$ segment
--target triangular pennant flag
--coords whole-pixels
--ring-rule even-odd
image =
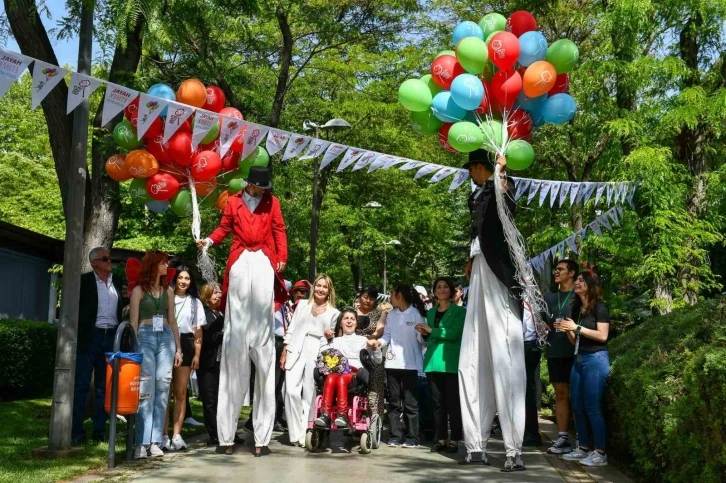
[[[375,160],[380,154],[375,152],[368,152],[360,158],[351,171],[356,171],[363,168],[363,167],[367,166]]]
[[[29,57],[2,49],[0,49],[0,98],[8,91],[10,87],[20,76],[33,59]],[[33,85],[36,85],[34,81]]]
[[[576,200],[577,199],[577,195],[581,185],[578,183],[572,183],[571,185],[570,198],[570,205],[572,206]]]
[[[57,84],[61,82],[68,72],[67,70],[39,60],[36,60],[33,67],[32,94],[31,109],[35,109]],[[104,103],[104,116],[106,112],[106,106]],[[108,100],[108,89],[106,97]]]
[[[607,183],[606,190],[606,196],[607,206],[610,206],[611,204],[613,192],[613,183]]]
[[[369,165],[368,174],[384,166],[389,162],[396,158],[390,155],[384,154],[379,156]]]
[[[637,189],[637,183],[633,183],[630,187],[629,192],[627,196],[627,200],[628,204],[632,207],[634,207],[634,203],[633,201],[636,189]]]
[[[620,219],[621,220],[623,220],[623,208],[624,207],[621,206],[617,207],[617,212]]]
[[[583,200],[583,204],[587,202],[591,197],[597,186],[597,183],[592,183],[588,182],[584,191]]]
[[[551,190],[550,195],[550,205],[551,209],[554,205],[555,201],[556,200],[562,184],[561,182],[552,182]]]
[[[567,182],[565,182],[561,183],[559,198],[559,204],[560,208],[563,204],[565,199],[566,198],[570,191],[571,183]]]
[[[626,182],[624,182],[622,192],[620,198],[620,202],[621,204],[625,203],[628,193],[630,187],[630,183]]]
[[[311,140],[311,138],[306,136],[296,135],[295,133],[290,139],[284,154],[281,161],[283,161],[297,157],[307,147]]]
[[[400,164],[409,162],[409,160],[405,158],[397,157],[393,157],[395,158],[389,161],[385,164],[385,165],[380,168],[384,170],[385,170],[390,168],[398,164]]]
[[[540,180],[532,180],[530,186],[527,200],[527,204],[531,203],[532,200],[538,191],[541,185],[542,181]]]
[[[398,169],[401,170],[409,170],[418,168],[422,166],[427,163],[425,163],[420,161],[407,160],[406,164],[405,164]]]
[[[171,101],[168,104],[164,130],[163,141],[167,142],[189,118],[194,113],[195,109],[191,106]]]
[[[621,183],[616,183],[614,189],[613,203],[616,205],[619,203],[619,200],[622,193],[623,188],[623,184]]]
[[[138,91],[113,83],[107,83],[103,104],[102,119],[102,127],[107,124],[137,98],[139,94]],[[37,69],[38,62],[35,64]]]
[[[530,263],[534,270],[535,270],[540,274],[542,273],[542,269],[540,265],[540,257],[539,255],[530,259]]]
[[[94,91],[101,85],[101,81],[98,79],[74,72],[72,72],[71,79],[68,87],[67,108],[67,114],[70,114],[80,103],[89,98]]]
[[[540,191],[539,204],[540,208],[541,207],[548,194],[550,189],[552,185],[552,181],[543,181],[542,184]]]
[[[243,148],[240,159],[244,160],[256,149],[265,137],[269,130],[269,127],[251,123],[247,123],[246,129],[244,133],[244,139]]]
[[[599,236],[603,236],[602,235],[599,224],[597,219],[595,219],[587,225],[587,226]]]
[[[352,164],[365,153],[368,152],[359,149],[350,147],[347,151],[337,169],[337,172],[340,172]]]
[[[547,252],[547,259],[549,259],[551,258],[553,262],[555,262],[556,254],[556,246],[552,246]]]
[[[136,129],[138,139],[140,140],[154,121],[158,118],[161,113],[167,106],[168,100],[149,95],[145,93],[140,93],[140,97],[138,111],[138,117]],[[209,129],[206,130],[199,139],[201,140]],[[195,146],[193,137],[193,147],[197,147]],[[197,126],[195,124],[195,132]],[[210,124],[210,130],[211,128],[212,124]]]
[[[327,141],[320,139],[314,138],[309,144],[306,153],[299,159],[302,160],[311,159],[315,158],[324,152],[330,143]]]
[[[565,241],[569,248],[573,253],[578,254],[578,250],[577,246],[576,241],[577,234],[573,234],[565,240]]]
[[[435,183],[440,181],[444,179],[458,170],[452,167],[444,167],[437,172],[429,181],[431,183]]]
[[[608,210],[607,214],[608,214],[616,226],[620,227],[620,221],[618,218],[617,210],[613,208],[613,209]]]
[[[429,174],[435,170],[442,167],[440,165],[432,164],[427,164],[418,170],[418,171],[414,177],[414,180],[418,179]]]
[[[526,191],[531,183],[531,179],[520,179],[518,184],[516,188],[515,197],[515,202],[519,200],[519,199]]]
[[[234,141],[242,132],[246,125],[241,120],[233,117],[221,116],[221,127],[219,139],[220,146],[219,151],[220,158],[224,157],[231,147]]]
[[[595,204],[596,206],[599,202],[606,187],[606,183],[597,183],[597,188],[596,195]]]
[[[347,146],[341,144],[333,143],[328,148],[326,151],[320,166],[321,171],[328,165],[344,151]]]
[[[565,255],[565,250],[564,246],[566,242],[562,241],[556,246],[556,251],[555,249],[557,259],[560,259],[565,258],[566,254]]]
[[[271,157],[276,154],[283,149],[292,135],[292,133],[285,131],[277,129],[272,128],[269,132],[267,137],[266,144],[266,149]]]
[[[597,217],[597,219],[598,223],[604,227],[609,231],[613,230],[612,229],[612,228],[607,217],[606,213]]]
[[[459,169],[456,173],[448,190],[450,192],[458,188],[469,178],[469,174],[468,170]]]

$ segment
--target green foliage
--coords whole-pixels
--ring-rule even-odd
[[[5,349],[0,352],[0,393],[3,399],[10,399],[47,396],[52,392],[56,341],[58,328],[54,325],[45,322],[14,319],[0,319],[0,336],[6,345]]]

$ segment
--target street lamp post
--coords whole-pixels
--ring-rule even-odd
[[[401,245],[401,242],[395,239],[389,241],[384,243],[384,261],[383,284],[383,293],[387,295],[387,260],[386,249],[387,245]]]

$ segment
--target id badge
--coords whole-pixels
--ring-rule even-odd
[[[153,330],[154,332],[158,332],[163,331],[163,325],[164,317],[161,315],[156,315],[152,317],[153,326]]]

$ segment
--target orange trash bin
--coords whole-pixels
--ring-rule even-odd
[[[120,352],[116,353],[106,353],[107,366],[106,377],[105,410],[109,414],[111,411],[112,389],[113,365],[113,358],[119,358],[118,401],[117,408],[117,414],[122,415],[133,414],[137,412],[139,404],[139,396],[142,355],[141,353],[127,353]]]

